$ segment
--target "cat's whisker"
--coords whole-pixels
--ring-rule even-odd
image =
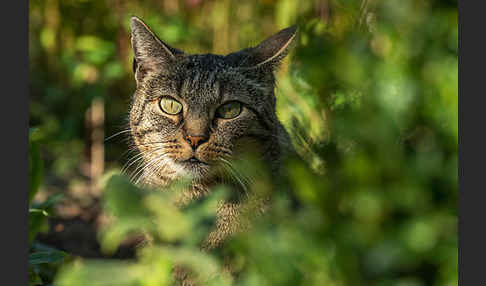
[[[117,136],[131,131],[130,129],[126,129],[128,130],[123,130],[112,135],[106,138],[104,141],[105,142]]]
[[[221,153],[226,156],[231,156],[233,152],[229,149],[221,147],[220,147],[213,149],[217,152],[216,153],[222,154]]]
[[[140,150],[134,150],[132,151],[137,151],[139,152],[127,160],[127,163],[131,161],[135,158],[142,156],[144,156],[142,155],[146,153],[142,152],[138,151]]]
[[[138,180],[135,180],[140,176],[138,175],[142,175],[144,170],[148,165],[149,164],[145,163],[142,161],[137,167],[134,172],[132,172],[130,179],[135,184],[137,184]],[[157,158],[153,159],[150,162],[154,161]]]
[[[127,169],[128,171],[128,168],[137,162],[141,160],[143,160],[143,154],[140,154],[140,155],[131,159],[132,161],[131,163],[127,162],[123,168],[122,168],[121,172],[124,173]]]
[[[177,141],[177,139],[170,139],[172,140],[158,141],[149,141],[141,143],[136,144],[138,145],[145,144],[159,144],[172,143],[176,143]]]
[[[152,174],[160,174],[158,173],[166,167],[164,164],[159,164],[159,165],[154,168],[156,169],[151,170]]]
[[[251,183],[251,180],[236,170],[233,166],[231,162],[221,157],[218,159],[223,163],[222,166],[228,171],[230,176],[235,179],[236,179],[242,188],[247,198],[249,197],[248,193],[248,189]]]
[[[130,176],[132,181],[136,175],[133,174],[136,173],[137,173],[139,169],[143,169],[145,165],[149,164],[153,159],[146,163],[145,164],[144,160],[141,160],[138,165],[135,169],[131,174]],[[139,154],[142,156],[143,159],[143,155],[149,155],[155,153],[155,152],[161,150],[159,149],[155,149],[148,152],[143,153]]]
[[[150,146],[157,145],[166,144],[169,142],[147,142],[145,143],[140,143],[136,146]]]
[[[119,160],[123,160],[121,159],[124,158],[124,157],[129,155],[130,153],[139,152],[139,150],[137,149],[131,148],[129,148],[126,150],[120,155]],[[137,155],[136,153],[135,157]]]
[[[124,156],[134,152],[138,152],[140,151],[136,148],[129,148],[124,152],[122,153],[121,157],[125,157]]]
[[[158,156],[152,160],[152,162],[148,164],[145,164],[147,165],[138,172],[140,172],[140,176],[138,178],[135,182],[135,184],[138,184],[141,179],[145,177],[146,171],[152,169],[154,166],[162,164],[157,164],[163,161],[165,156],[164,155],[166,154],[161,154],[163,155]]]
[[[135,183],[136,184],[138,184],[142,178],[143,179],[146,175],[148,170],[153,172],[153,167],[155,166],[162,165],[160,164],[159,164],[163,159],[164,156],[157,156],[143,167],[139,172],[140,176],[139,175]]]
[[[164,159],[167,152],[165,152],[153,158],[148,162],[140,167],[136,168],[140,170],[136,171],[135,170],[136,174],[132,177],[132,181],[133,180],[138,177],[138,178],[135,183],[137,185],[140,180],[142,176],[143,178],[144,171],[150,169],[148,168],[154,164],[160,163]]]
[[[149,160],[148,162],[144,162],[144,160],[142,160],[133,173],[135,173],[139,171],[139,169],[143,168],[147,165],[153,163],[151,162],[157,159],[157,155],[156,157]],[[153,153],[156,151],[151,152]]]
[[[156,148],[147,152],[141,152],[135,155],[126,162],[124,167],[122,169],[122,173],[125,171],[132,165],[136,162],[140,160],[145,155],[149,155],[162,149],[163,148]]]

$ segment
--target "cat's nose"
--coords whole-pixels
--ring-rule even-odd
[[[186,141],[190,144],[193,149],[194,150],[201,144],[207,141],[208,138],[205,136],[195,136],[187,135],[186,137]]]

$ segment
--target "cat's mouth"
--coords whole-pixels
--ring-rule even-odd
[[[209,166],[209,164],[202,161],[193,156],[189,159],[182,161],[184,164],[189,165],[204,165]]]
[[[179,161],[179,162],[183,167],[186,170],[194,176],[197,177],[201,177],[205,175],[209,170],[210,166],[209,164],[200,160],[195,157],[192,157],[188,159],[183,161]]]

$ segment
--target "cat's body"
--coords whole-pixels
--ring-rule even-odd
[[[231,164],[232,160],[251,146],[260,154],[272,174],[278,174],[282,156],[293,149],[289,136],[275,114],[275,85],[274,70],[288,52],[289,46],[296,34],[296,27],[284,29],[257,46],[224,56],[211,54],[197,55],[189,55],[167,45],[158,39],[143,22],[133,16],[131,20],[132,44],[134,51],[134,69],[137,86],[132,102],[130,113],[130,126],[133,142],[142,155],[145,166],[138,181],[153,187],[162,187],[183,176],[190,175],[193,179],[192,187],[183,194],[180,203],[185,204],[206,195],[211,185],[218,182],[217,165]],[[217,215],[216,229],[211,233],[203,245],[203,249],[211,249],[218,246],[229,235],[246,227],[238,219],[242,206],[242,202],[225,202],[220,205]]]

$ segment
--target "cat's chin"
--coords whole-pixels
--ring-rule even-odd
[[[199,179],[203,178],[209,174],[210,169],[210,165],[204,162],[198,160],[194,158],[190,158],[192,159],[177,162],[177,164],[181,169],[182,172],[191,177],[195,179]]]

